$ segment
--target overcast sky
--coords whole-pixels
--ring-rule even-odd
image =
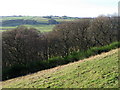
[[[65,15],[67,16],[82,17],[93,17],[98,16],[104,14],[104,15],[117,13],[118,11],[118,1],[120,0],[0,0],[0,16],[17,15],[23,15],[36,16],[53,15],[61,16]]]

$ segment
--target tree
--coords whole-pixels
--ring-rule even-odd
[[[112,18],[106,17],[101,16],[97,18],[92,21],[90,27],[88,29],[88,39],[91,40],[91,41],[93,45],[91,46],[97,46],[95,45],[99,46],[102,46],[110,43],[116,40],[115,39],[116,37],[114,28],[115,28],[112,22],[114,20],[110,19]]]

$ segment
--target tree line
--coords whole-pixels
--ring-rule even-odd
[[[29,25],[46,25],[55,24],[59,24],[59,22],[53,19],[49,19],[49,20],[45,22],[43,21],[39,22],[41,21],[31,20],[17,19],[13,20],[5,20],[1,22],[0,23],[2,26],[16,26],[28,24]]]

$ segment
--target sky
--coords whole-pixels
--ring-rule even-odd
[[[58,16],[65,16],[63,15],[74,17],[95,17],[101,15],[103,15],[114,14],[118,12],[118,4],[119,0],[0,0],[0,16],[6,16],[17,15],[34,16],[45,16],[49,15]]]

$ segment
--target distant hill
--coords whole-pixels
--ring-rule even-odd
[[[13,29],[17,27],[17,26],[24,25],[28,26],[33,27],[43,32],[53,31],[52,30],[53,26],[60,23],[64,21],[71,21],[77,19],[78,19],[78,17],[74,17],[62,16],[0,16],[0,31],[4,31]]]
[[[26,24],[29,25],[42,25],[40,24],[44,25],[55,24],[59,24],[55,19],[54,21],[52,20],[51,19],[52,22],[49,23],[49,22],[44,23],[46,22],[40,22],[33,20],[28,20],[20,19],[16,19],[14,20],[5,20],[2,22],[2,26],[13,26],[26,25]],[[55,23],[54,24],[54,22],[55,22]],[[50,21],[50,20],[49,20],[49,21]]]
[[[118,88],[118,49],[116,49],[109,52],[100,54],[100,55],[93,56],[87,59],[81,60],[76,62],[61,66],[56,67],[51,69],[45,70],[32,74],[21,77],[20,77],[13,79],[8,80],[3,82],[3,88]],[[31,69],[33,68],[35,67],[31,67]]]

